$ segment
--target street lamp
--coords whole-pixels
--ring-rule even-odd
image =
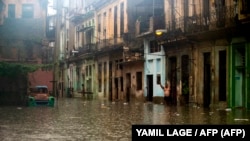
[[[157,36],[161,36],[163,33],[167,33],[167,30],[165,29],[158,29],[154,31],[156,32],[155,33]]]

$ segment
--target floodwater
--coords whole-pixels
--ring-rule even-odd
[[[159,104],[135,102],[126,103],[122,102],[110,102],[105,100],[101,100],[96,98],[92,99],[88,99],[80,97],[75,98],[58,98],[54,107],[47,107],[43,106],[35,107],[27,107],[5,106],[0,107],[0,140],[3,141],[78,141],[130,141],[132,136],[131,129],[133,124],[161,124],[165,125],[174,124],[250,124],[250,111],[239,109],[234,110],[228,109],[206,109],[195,106],[184,106],[170,107],[165,105]]]

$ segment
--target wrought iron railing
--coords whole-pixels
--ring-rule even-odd
[[[235,25],[235,21],[234,20],[235,16],[234,11],[235,6],[227,6],[229,7],[225,7],[218,9],[209,9],[211,10],[208,17],[201,14],[197,14],[193,16],[189,17],[181,17],[172,21],[168,21],[166,25],[166,28],[168,32],[171,32],[179,29],[183,32],[187,34],[190,34],[200,32],[216,30],[223,28],[231,27]]]
[[[205,16],[201,14],[197,14],[189,17],[184,17],[184,16],[170,20],[166,21],[166,28],[161,25],[165,25],[164,21],[160,20],[162,18],[154,18],[153,21],[153,25],[151,20],[147,19],[141,19],[137,21],[136,26],[137,30],[136,28],[137,35],[140,35],[146,32],[152,32],[152,34],[155,29],[166,29],[168,30],[166,31],[172,34],[170,35],[176,36],[176,35],[172,33],[180,32],[187,34],[191,34],[200,32],[216,30],[229,27],[235,26],[235,6],[231,5],[233,6],[230,6],[219,8],[210,9],[208,16]]]
[[[79,47],[78,49],[78,53],[75,55],[78,56],[83,54],[92,53],[95,51],[96,51],[96,44],[90,43],[91,44],[87,44],[82,47]]]

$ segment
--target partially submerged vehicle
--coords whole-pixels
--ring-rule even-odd
[[[48,87],[44,85],[37,85],[39,86],[35,86],[35,87],[30,89],[30,92],[28,100],[28,105],[31,107],[35,106],[44,105],[48,106],[53,107],[55,102],[55,98],[49,94]]]

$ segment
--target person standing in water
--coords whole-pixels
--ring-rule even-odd
[[[162,89],[163,89],[164,95],[164,99],[165,103],[169,105],[171,102],[171,101],[170,97],[171,99],[170,94],[170,85],[167,81],[165,84],[165,86],[163,86],[160,82],[159,84]]]

